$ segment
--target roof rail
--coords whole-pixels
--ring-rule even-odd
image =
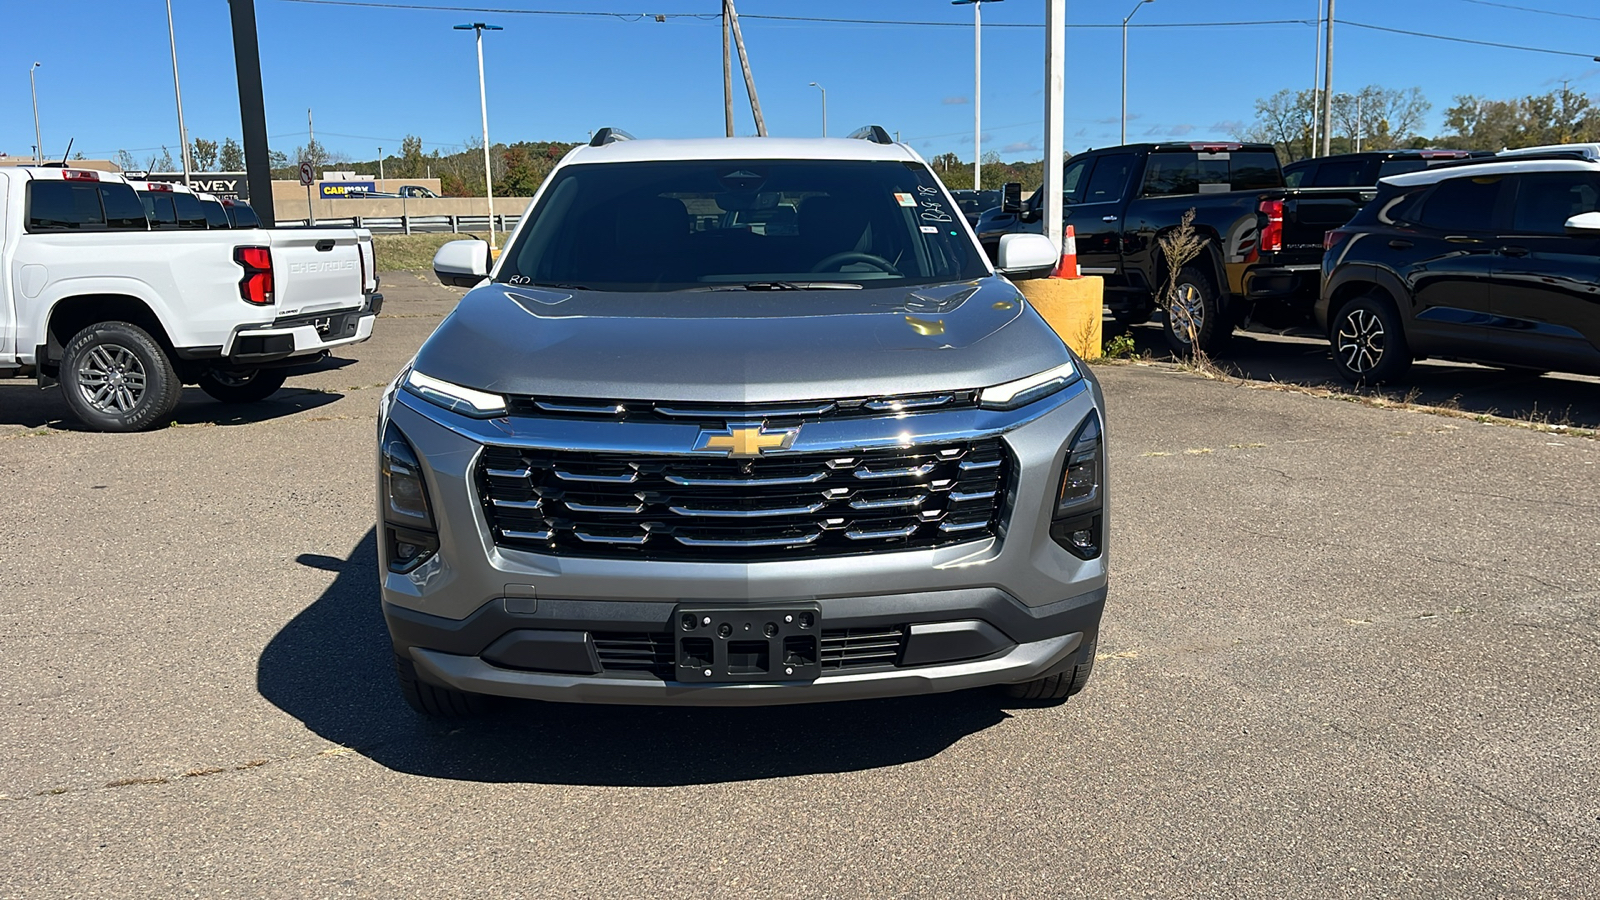
[[[1520,152],[1446,160],[1429,166],[1429,170],[1496,163],[1513,162],[1573,160],[1595,162],[1595,158],[1576,148],[1570,149],[1543,149],[1536,152]]]
[[[1497,157],[1578,158],[1593,160],[1600,160],[1600,143],[1569,143],[1567,144],[1547,145],[1513,149],[1504,149],[1495,154]]]
[[[609,127],[603,127],[594,133],[588,145],[592,147],[597,147],[616,142],[635,139],[632,135],[622,130]]]
[[[895,143],[885,129],[877,125],[869,125],[859,128],[846,136],[850,139],[864,139],[880,144],[891,144]]]

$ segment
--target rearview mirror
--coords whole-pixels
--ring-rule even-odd
[[[489,246],[486,241],[474,239],[451,241],[441,246],[434,257],[433,266],[435,274],[442,284],[461,287],[475,287],[487,277],[489,269]]]
[[[1054,243],[1047,236],[1040,234],[1024,233],[1020,234],[1006,234],[1001,236],[997,256],[997,270],[1003,274],[1030,275],[1045,275],[1055,268],[1059,261]]]
[[[1591,237],[1600,237],[1600,212],[1589,212],[1576,215],[1568,219],[1565,223],[1565,230],[1570,236]]]
[[[1009,182],[1002,185],[1002,198],[1001,207],[1003,212],[1010,213],[1020,212],[1022,208],[1021,184],[1017,182]]]

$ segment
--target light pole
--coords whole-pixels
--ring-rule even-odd
[[[973,191],[980,190],[981,173],[981,5],[986,2],[1001,2],[1001,0],[951,0],[952,5],[972,5],[974,9],[974,33],[975,47],[974,58],[975,84],[973,101],[974,105],[974,147],[975,151]]]
[[[822,136],[827,137],[827,121],[826,92],[825,88],[817,82],[811,82],[810,85],[818,88],[821,93],[822,125]]]
[[[167,0],[166,6],[169,25],[169,43],[171,47],[175,94],[182,152],[181,155],[185,186],[191,186],[191,152],[184,121],[178,71],[178,60],[176,51],[171,4],[171,0]]]
[[[40,135],[35,72],[42,64],[35,61],[30,69],[30,85],[32,93],[34,119],[36,132],[35,159],[36,164],[42,165],[42,139]]]
[[[480,100],[482,119],[485,171],[486,192],[489,218],[490,244],[491,253],[497,249],[494,216],[491,157],[490,152],[482,44],[482,34],[485,30],[492,31],[504,30],[501,26],[493,25],[480,22],[454,26],[454,30],[471,30],[475,32],[480,90]]]
[[[379,176],[379,180],[380,184],[379,189],[380,191],[384,190],[383,183],[385,181],[384,174],[384,159],[381,146],[378,149],[378,159],[380,171]]]
[[[1121,144],[1126,144],[1127,106],[1127,57],[1128,26],[1130,19],[1146,4],[1154,0],[1140,0],[1122,23],[1122,62],[1121,107]]]

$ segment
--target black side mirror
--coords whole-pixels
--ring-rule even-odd
[[[1019,213],[1022,209],[1021,184],[1017,182],[1007,182],[1002,187],[1002,198],[1001,207],[1003,212],[1010,213]]]

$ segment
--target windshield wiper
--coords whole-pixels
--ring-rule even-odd
[[[507,287],[525,287],[548,288],[571,290],[594,290],[591,288],[582,284],[564,283],[525,282],[521,283],[508,283]]]
[[[860,290],[864,286],[858,283],[819,281],[758,281],[743,284],[689,289],[700,291],[727,291],[738,290],[761,291],[820,290]]]

